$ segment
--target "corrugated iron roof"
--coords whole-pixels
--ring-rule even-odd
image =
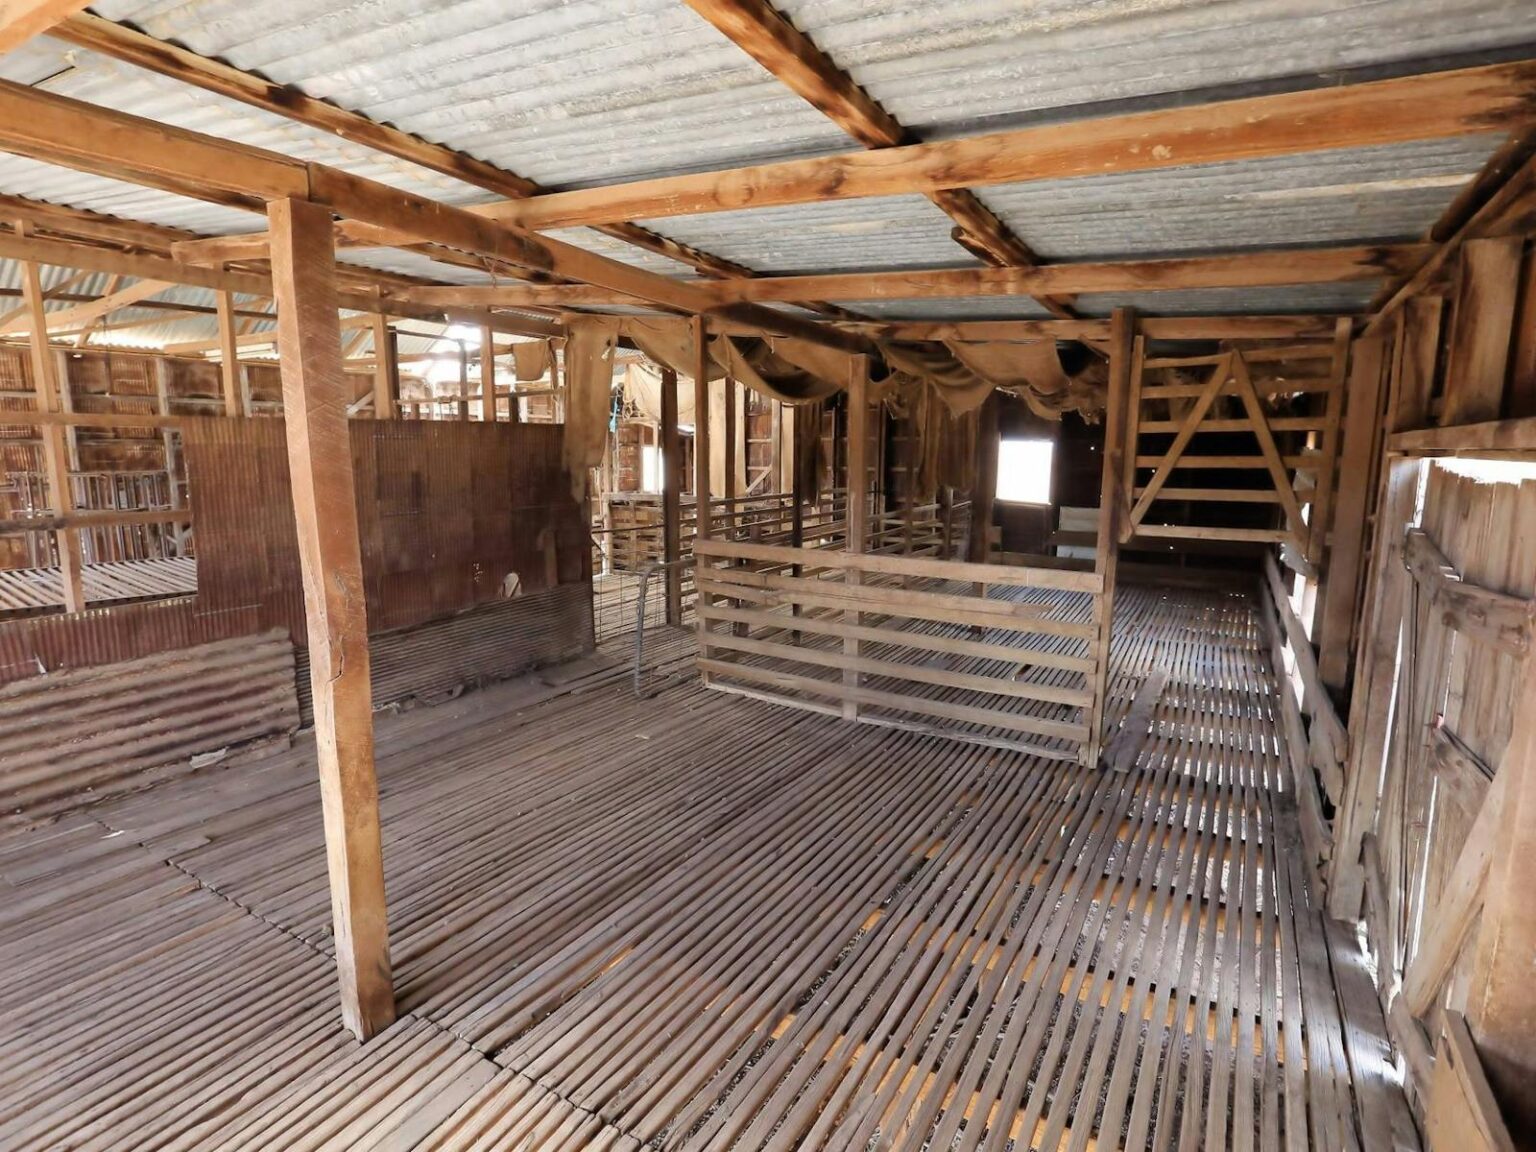
[[[1059,118],[1064,109],[1122,101],[1147,103],[1158,96],[1312,76],[1327,83],[1332,73],[1530,44],[1536,37],[1529,0],[1040,0],[1029,4],[982,0],[922,0],[898,5],[876,0],[775,0],[775,5],[905,127],[925,138],[996,128],[1025,119]]]
[[[515,6],[488,0],[274,0],[98,0],[93,11],[559,188],[855,149],[848,137],[678,0],[528,0]],[[1340,69],[1400,69],[1405,61],[1511,50],[1536,39],[1529,0],[1297,0],[1283,5],[1257,0],[1050,0],[1024,5],[997,0],[930,0],[898,6],[872,0],[779,0],[776,5],[918,137],[931,138],[1045,119],[1168,103],[1176,94],[1329,82]],[[979,195],[1021,239],[1049,259],[1100,259],[1267,246],[1398,239],[1422,234],[1498,142],[1489,136],[1459,140],[979,190]],[[0,76],[163,122],[321,162],[452,203],[469,204],[493,198],[480,188],[45,36],[0,59]],[[796,272],[968,265],[974,260],[948,237],[953,223],[919,196],[667,219],[655,230],[761,271]],[[245,232],[261,225],[252,214],[10,156],[0,156],[0,191],[207,233]],[[864,306],[872,315],[1039,315],[1025,297],[987,300],[913,301]],[[486,282],[483,274],[394,250],[344,253],[359,265],[453,283]],[[658,273],[688,275],[677,263],[584,229],[558,231],[559,238]],[[1370,290],[1357,286],[1228,296],[1246,311],[1289,296],[1364,302]],[[1145,299],[1153,311],[1175,311],[1181,299],[1162,293]]]

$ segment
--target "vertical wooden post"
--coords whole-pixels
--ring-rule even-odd
[[[665,618],[668,624],[679,625],[682,619],[682,574],[678,562],[681,556],[681,496],[682,474],[681,443],[678,427],[678,379],[675,370],[663,368],[661,372],[661,424],[660,433],[661,449],[663,532],[663,559],[668,565],[665,571]]]
[[[1338,434],[1347,382],[1348,363],[1352,339],[1352,321],[1347,317],[1340,317],[1336,327],[1329,373],[1331,387],[1325,402],[1325,425],[1319,445],[1321,457],[1315,476],[1315,486],[1311,502],[1309,530],[1304,556],[1311,563],[1320,567],[1324,563],[1328,533],[1333,510],[1332,500],[1338,477]]]
[[[21,263],[23,296],[29,315],[29,348],[36,407],[39,412],[61,412],[57,364],[49,349],[46,313],[39,269],[33,261]],[[76,509],[69,466],[68,436],[64,425],[49,424],[39,427],[50,503],[58,516],[67,517]],[[67,612],[82,611],[85,606],[82,547],[78,530],[61,526],[54,535],[62,585],[64,606]]]
[[[345,384],[338,329],[331,213],[305,201],[277,200],[267,205],[290,475],[305,596],[315,728],[334,923],[334,938],[344,1022],[361,1039],[368,1039],[395,1020],[391,975],[373,739],[369,650]]]
[[[847,391],[848,417],[847,421],[848,503],[845,551],[856,555],[865,551],[868,531],[868,387],[869,363],[867,355],[851,356]],[[841,712],[845,719],[857,719],[859,705],[852,699],[844,699]],[[857,659],[861,644],[856,639],[844,638],[844,656]],[[859,673],[850,668],[843,671],[844,688],[858,689]],[[861,582],[861,572],[851,567],[846,571],[845,582],[855,589]],[[862,624],[862,613],[854,611],[845,615],[845,620],[855,625]]]
[[[1121,523],[1129,498],[1124,485],[1129,394],[1132,388],[1135,324],[1133,312],[1121,307],[1112,314],[1110,340],[1110,375],[1104,426],[1105,434],[1095,564],[1095,573],[1103,579],[1103,589],[1098,602],[1097,634],[1093,652],[1094,667],[1089,718],[1089,734],[1084,756],[1086,765],[1097,765],[1103,744],[1113,629],[1113,617]]]
[[[1349,716],[1350,749],[1343,796],[1336,819],[1335,846],[1330,864],[1327,907],[1334,918],[1351,922],[1359,918],[1365,882],[1361,856],[1365,837],[1375,825],[1383,760],[1391,734],[1390,722],[1393,712],[1393,677],[1398,661],[1402,626],[1411,577],[1403,566],[1404,530],[1414,514],[1421,467],[1417,459],[1388,458],[1382,494],[1378,496],[1372,572],[1373,594],[1368,600],[1367,622],[1357,659],[1356,678]]]
[[[710,358],[708,350],[706,320],[701,316],[694,316],[692,328],[695,348],[694,373],[695,428],[694,439],[695,542],[709,539],[712,532],[711,487],[710,483],[713,464],[710,423],[711,391],[708,380]],[[699,658],[707,660],[710,656],[708,624],[702,612],[696,611]],[[698,586],[698,576],[706,570],[706,562],[696,559],[696,605],[707,608],[712,602],[710,594]],[[708,673],[701,670],[701,682],[707,685],[709,681]]]
[[[748,467],[750,428],[746,387],[741,381],[733,379],[729,390],[730,404],[737,432],[732,441],[731,462],[731,479],[732,497],[737,498],[746,496],[748,488]],[[736,519],[739,523],[744,517],[738,512]]]
[[[183,508],[182,496],[178,479],[177,448],[177,432],[169,427],[161,429],[161,437],[165,469],[167,476],[169,506],[173,509]],[[165,358],[157,358],[152,363],[155,380],[157,413],[166,417],[171,415],[168,378],[169,368]],[[183,525],[162,525],[162,532],[168,532],[172,542],[171,554],[179,556],[184,554]]]
[[[376,313],[372,321],[372,333],[374,357],[373,406],[375,419],[393,419],[397,417],[398,382],[393,332],[385,315]]]
[[[457,418],[461,421],[469,421],[469,400],[468,358],[467,347],[461,339],[458,343],[459,376],[458,397],[456,402]]]
[[[240,367],[238,345],[235,332],[233,294],[225,289],[216,293],[216,309],[220,346],[220,374],[225,415],[231,417],[242,415],[244,410],[240,376]]]
[[[483,422],[495,422],[498,418],[495,385],[495,363],[494,334],[489,325],[481,327],[481,350],[480,357],[481,379],[481,410]]]
[[[971,512],[970,533],[967,545],[967,559],[972,562],[987,563],[990,556],[990,540],[995,502],[1000,441],[998,406],[1000,402],[998,394],[994,390],[988,397],[978,413],[976,489],[971,495]]]
[[[1385,338],[1378,335],[1355,342],[1346,404],[1343,444],[1339,463],[1338,495],[1333,513],[1331,538],[1317,629],[1319,674],[1326,686],[1341,691],[1347,682],[1353,634],[1361,613],[1357,600],[1365,550],[1369,499],[1375,490],[1370,477],[1376,461],[1376,447],[1380,409],[1380,392],[1386,353]]]

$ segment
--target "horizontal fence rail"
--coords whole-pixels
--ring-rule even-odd
[[[876,725],[906,728],[1068,761],[1084,761],[1092,754],[1091,719],[1096,712],[1099,616],[1104,607],[1104,578],[1094,572],[959,562],[886,552],[853,554],[828,548],[796,548],[711,538],[695,542],[699,666],[709,686]]]

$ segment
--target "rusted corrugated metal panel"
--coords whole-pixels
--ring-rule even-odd
[[[356,421],[351,426],[369,627],[374,634],[410,627],[502,600],[509,576],[525,594],[567,585],[590,597],[590,551],[586,524],[561,471],[560,426],[406,421]],[[284,426],[280,420],[189,419],[181,427],[196,523],[197,593],[192,597],[0,623],[0,684],[52,671],[120,661],[215,640],[280,629],[299,647],[307,644],[302,583],[291,505]]]
[[[295,731],[299,717],[294,681],[294,648],[285,635],[276,632],[218,642],[135,660],[29,679],[0,689],[0,810],[35,813],[140,786],[168,771],[188,771],[195,756]]]
[[[587,584],[567,584],[515,599],[496,602],[451,617],[370,637],[372,694],[375,709],[414,700],[435,701],[464,689],[505,678],[582,654],[593,647],[592,598]],[[308,726],[313,720],[307,651],[298,652],[298,691],[303,722]]]

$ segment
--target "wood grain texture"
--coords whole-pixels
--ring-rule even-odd
[[[313,749],[307,743],[236,772],[203,772],[40,829],[0,828],[0,949],[8,968],[0,996],[0,1144],[104,1152],[143,1148],[245,1152],[272,1147],[631,1152],[668,1143],[683,1149],[894,1148],[1202,1148],[1380,1150],[1358,1135],[1355,1100],[1395,1091],[1386,1065],[1351,1064],[1357,1021],[1340,1010],[1328,936],[1304,871],[1258,618],[1244,595],[1122,588],[1111,720],[1156,669],[1169,677],[1133,769],[1110,774],[898,732],[863,729],[679,684],[646,701],[630,691],[627,646],[556,688],[529,680],[378,721],[402,1020],[362,1046],[335,1022],[323,832]],[[668,672],[688,658],[682,636],[655,649]],[[1357,1026],[1381,1043],[1382,1023],[1367,1016]]]
[[[497,218],[539,229],[635,218],[646,219],[860,197],[923,193],[935,190],[1137,171],[1446,137],[1471,132],[1511,131],[1529,120],[1536,67],[1522,62],[1093,119],[897,148],[649,180],[504,202],[481,210]]]
[[[279,200],[269,206],[290,481],[305,595],[315,728],[326,835],[342,1015],[349,1030],[366,1041],[395,1020],[374,757],[368,633],[351,450],[346,412],[348,401],[336,317],[331,219],[327,211],[303,201]]]

